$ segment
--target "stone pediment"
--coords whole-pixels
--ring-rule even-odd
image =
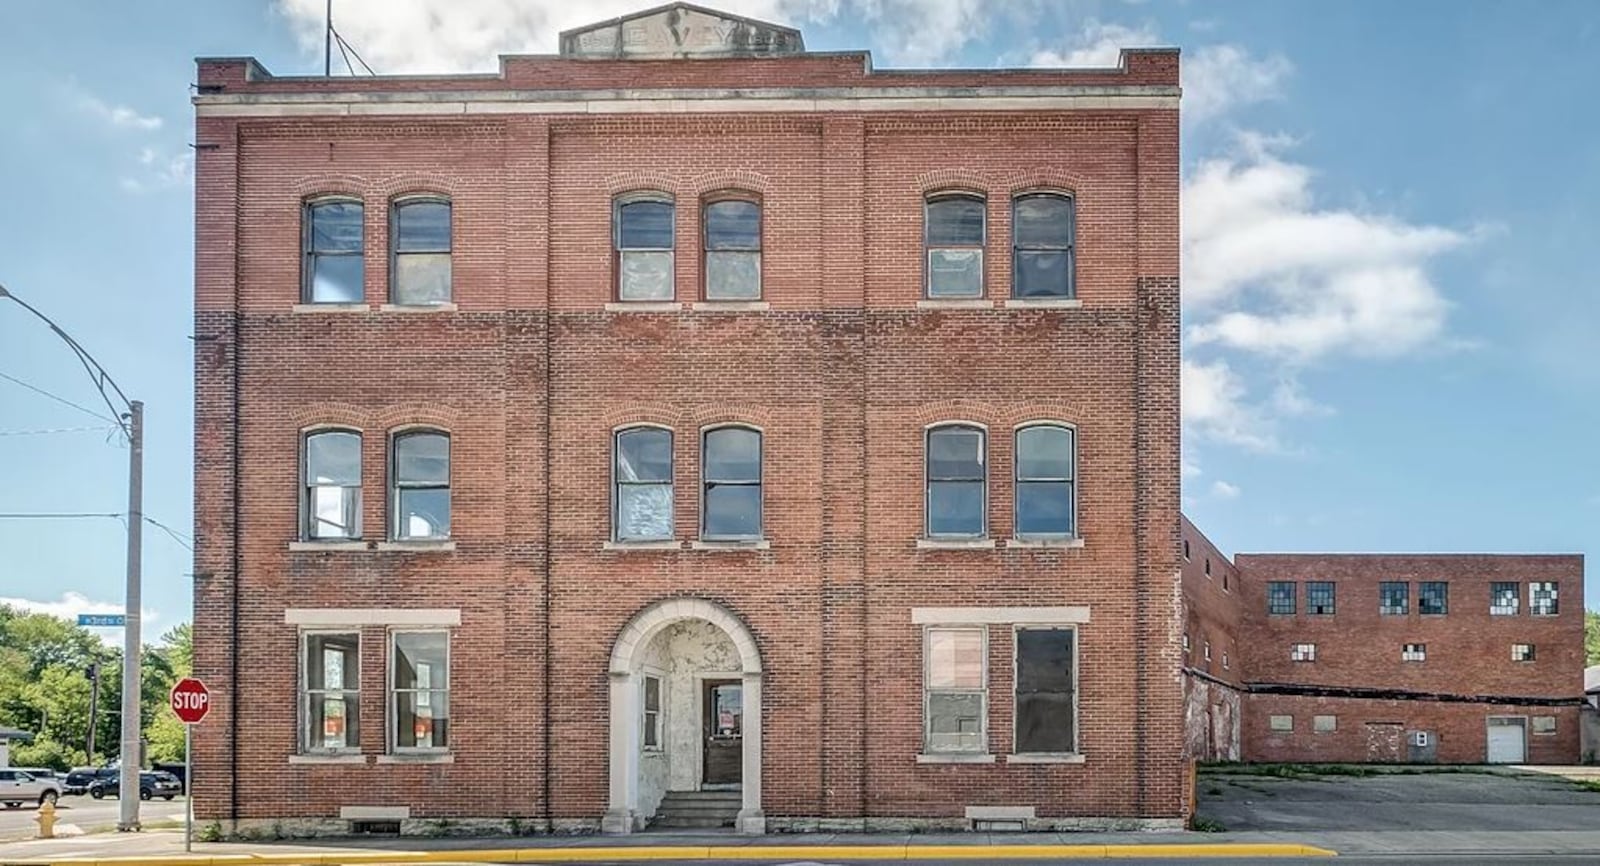
[[[560,38],[560,54],[565,57],[599,59],[648,59],[777,55],[801,53],[805,49],[800,32],[795,29],[717,11],[685,3],[675,3],[563,32]]]

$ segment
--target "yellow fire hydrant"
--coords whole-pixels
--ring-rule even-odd
[[[38,809],[35,821],[39,824],[38,839],[54,839],[54,825],[56,821],[56,808],[54,802],[44,801]]]

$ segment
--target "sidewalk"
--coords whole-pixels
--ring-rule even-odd
[[[1139,833],[806,834],[755,837],[726,834],[636,834],[628,836],[552,836],[508,838],[436,838],[418,837],[324,840],[311,843],[195,843],[193,855],[184,855],[182,832],[156,831],[134,834],[100,834],[63,839],[26,841],[0,845],[0,865],[74,864],[82,866],[277,866],[284,864],[465,863],[573,862],[681,859],[759,860],[763,859],[898,860],[917,858],[949,858],[999,860],[1057,857],[1092,858],[1140,856],[1189,858],[1210,857],[1278,857],[1331,856],[1334,852],[1270,834]]]

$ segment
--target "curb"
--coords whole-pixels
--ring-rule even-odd
[[[0,861],[5,866],[355,866],[361,864],[458,863],[560,863],[602,861],[831,859],[848,860],[970,859],[975,860],[1177,858],[1333,857],[1336,851],[1309,845],[1265,843],[1075,845],[845,845],[657,846],[539,848],[443,851],[362,851],[292,854],[181,855],[67,859],[36,858]]]

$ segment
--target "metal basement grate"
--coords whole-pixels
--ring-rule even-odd
[[[357,835],[400,835],[401,825],[399,820],[357,820],[351,822],[351,833]]]

